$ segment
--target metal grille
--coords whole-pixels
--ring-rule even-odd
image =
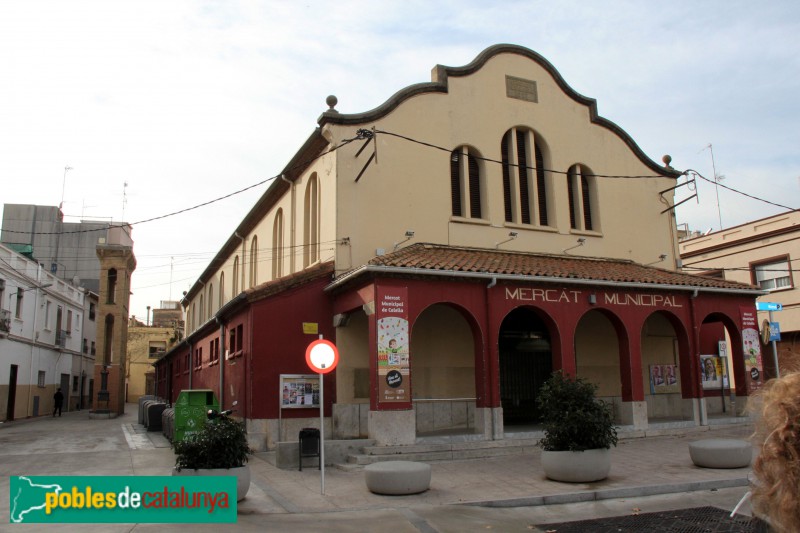
[[[763,522],[757,519],[741,516],[729,517],[730,512],[714,507],[694,508],[641,514],[552,524],[544,524],[535,526],[540,530],[561,533],[617,533],[621,532],[676,533],[738,533],[753,532],[757,533],[769,531]]]

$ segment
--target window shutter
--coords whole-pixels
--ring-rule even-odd
[[[503,137],[501,145],[502,168],[503,174],[503,193],[504,199],[505,221],[508,222],[513,222],[512,212],[511,179],[511,172],[509,160],[511,129]]]
[[[593,230],[592,221],[589,186],[588,178],[581,172],[581,188],[583,203],[584,227],[585,230]]]
[[[548,221],[547,204],[545,176],[543,159],[543,155],[538,145],[536,145],[535,148],[536,169],[539,215],[539,224],[543,226],[548,226]]]
[[[569,170],[567,177],[567,181],[569,205],[570,223],[572,229],[577,229],[576,222],[576,208],[574,192],[574,181],[576,178],[576,173],[577,165],[573,165]]]
[[[452,216],[462,216],[461,186],[460,171],[460,148],[451,153],[450,163],[451,181],[451,189],[452,211]]]
[[[479,168],[475,157],[471,155],[468,150],[467,157],[469,176],[470,215],[473,218],[482,218],[481,194]]]
[[[519,175],[520,198],[521,210],[521,222],[524,224],[531,224],[528,182],[528,161],[525,143],[525,132],[516,129],[517,151],[517,156]]]

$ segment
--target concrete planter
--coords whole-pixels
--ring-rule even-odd
[[[251,476],[250,475],[249,467],[247,465],[229,469],[182,469],[180,472],[173,468],[172,475],[175,476],[235,476],[237,479],[237,501],[243,500],[246,496],[249,489]]]
[[[610,472],[611,462],[610,449],[593,449],[584,451],[543,451],[541,457],[541,464],[547,478],[553,480],[574,483],[584,483],[602,480],[606,478]]]

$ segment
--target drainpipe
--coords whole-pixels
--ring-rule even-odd
[[[194,354],[193,346],[192,342],[187,342],[188,347],[189,351],[190,366],[189,373],[189,389],[192,389],[194,368],[197,362],[194,359],[195,355]]]
[[[484,398],[484,404],[492,405],[494,398],[494,389],[493,385],[495,376],[490,370],[489,365],[491,348],[488,341],[488,338],[494,330],[492,327],[492,319],[490,301],[490,290],[497,285],[497,278],[493,276],[486,288],[485,304],[486,308],[486,321],[487,329],[486,334],[487,338],[485,342],[486,350],[483,350],[484,384],[484,394],[489,396],[489,398]],[[489,407],[490,425],[491,434],[489,439],[494,440],[502,438],[500,424],[495,407]]]
[[[702,390],[702,386],[698,388],[697,377],[695,370],[697,365],[695,363],[695,356],[698,355],[699,329],[696,320],[695,302],[699,292],[696,288],[689,298],[690,308],[690,318],[692,325],[692,342],[690,358],[689,362],[690,366],[690,374],[692,377],[692,384],[695,394],[699,395]],[[704,397],[697,396],[696,399],[699,411],[700,426],[708,426],[707,414]]]
[[[282,173],[280,179],[290,185],[291,192],[290,199],[291,204],[290,215],[290,245],[289,249],[291,250],[290,259],[290,269],[289,273],[295,273],[295,254],[296,222],[295,204],[296,198],[296,191],[295,182],[287,180]],[[272,259],[276,261],[276,258]]]

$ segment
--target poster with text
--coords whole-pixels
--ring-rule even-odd
[[[280,376],[281,400],[281,408],[318,408],[320,399],[319,394],[319,375],[287,375],[285,374]]]
[[[759,329],[757,316],[755,308],[741,307],[741,325],[744,365],[748,393],[755,390],[759,389],[763,383],[763,367]]]
[[[377,323],[377,358],[379,402],[410,402],[409,330],[406,287],[379,287],[377,293],[376,311]]]

